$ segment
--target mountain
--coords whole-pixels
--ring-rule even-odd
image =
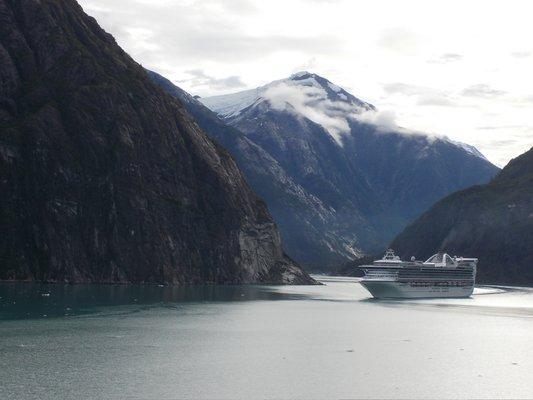
[[[351,247],[356,238],[347,227],[342,231],[344,225],[349,227],[356,223],[364,223],[362,218],[345,221],[330,207],[326,205],[317,197],[309,192],[286,173],[283,167],[266,151],[237,129],[228,125],[216,114],[186,92],[155,72],[147,71],[153,81],[181,101],[205,132],[229,150],[245,174],[248,181],[259,196],[267,201],[269,209],[276,221],[283,235],[283,244],[292,257],[311,265],[335,264],[357,255],[358,250]]]
[[[457,190],[488,181],[498,172],[498,168],[485,159],[474,147],[442,137],[435,137],[397,127],[388,114],[361,100],[324,78],[310,72],[301,72],[255,89],[232,94],[198,99],[277,163],[283,174],[300,189],[299,199],[312,198],[314,203],[307,202],[304,210],[286,197],[283,189],[274,191],[269,188],[266,179],[254,179],[249,176],[245,165],[232,147],[228,147],[243,169],[255,191],[264,199],[278,224],[289,254],[298,261],[319,268],[367,254],[381,251],[397,233],[437,200]],[[320,213],[313,209],[320,203]]]
[[[312,279],[284,254],[279,233],[265,205],[252,191],[230,155],[205,135],[180,102],[153,84],[142,67],[133,61],[74,0],[0,0],[0,229],[0,279],[58,282],[89,282],[250,283],[254,282],[313,283]]]
[[[513,160],[488,184],[476,186],[454,193],[438,202],[394,239],[391,246],[405,257],[415,256],[422,259],[440,250],[453,254],[479,258],[478,275],[478,282],[533,286],[533,148],[524,154]]]

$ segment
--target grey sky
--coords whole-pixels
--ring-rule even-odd
[[[475,145],[492,161],[501,166],[533,145],[533,80],[529,78],[533,67],[533,26],[530,22],[533,6],[530,1],[509,0],[505,2],[449,0],[445,1],[407,0],[401,2],[390,0],[361,1],[337,0],[80,0],[81,5],[108,31],[114,35],[121,46],[143,65],[164,75],[192,94],[202,96],[233,92],[261,85],[303,69],[318,73],[383,111],[394,112],[400,125],[432,134],[440,134]]]

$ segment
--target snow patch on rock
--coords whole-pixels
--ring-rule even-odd
[[[341,92],[343,90],[340,87],[330,82],[329,81],[328,85],[330,89],[337,93]]]
[[[199,99],[200,102],[218,114],[224,117],[230,117],[239,114],[244,109],[255,103],[261,97],[264,87],[262,87],[227,95],[223,95],[204,98]]]
[[[468,153],[480,158],[488,161],[488,160],[475,146],[460,142],[452,140],[447,138],[447,141],[461,148]]]

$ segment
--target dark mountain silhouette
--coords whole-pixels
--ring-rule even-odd
[[[313,282],[282,250],[279,233],[263,202],[253,193],[230,155],[205,135],[180,103],[151,82],[143,68],[133,61],[74,0],[0,0],[0,194],[0,279],[63,282],[103,282],[240,283],[253,282],[306,283]]]
[[[524,154],[512,160],[491,182],[454,193],[438,202],[408,227],[390,245],[404,257],[416,256],[423,259],[438,250],[443,250],[453,254],[479,258],[478,273],[478,282],[487,283],[524,285],[533,286],[533,148]]]

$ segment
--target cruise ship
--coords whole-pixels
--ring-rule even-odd
[[[478,258],[452,257],[445,253],[440,252],[434,255],[424,262],[415,260],[414,256],[410,261],[403,261],[389,248],[382,259],[374,261],[372,265],[366,265],[360,266],[366,274],[360,282],[375,298],[403,299],[420,298],[458,298],[471,296],[474,288]]]

